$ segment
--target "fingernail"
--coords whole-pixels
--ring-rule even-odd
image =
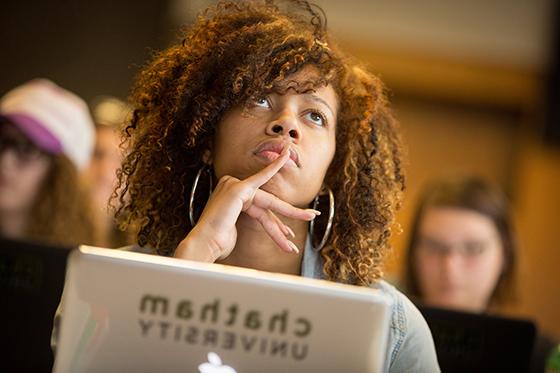
[[[300,252],[296,245],[293,242],[289,241],[288,242],[288,243],[293,252],[298,253]]]
[[[295,234],[291,228],[287,226],[285,226],[286,229],[291,237],[295,237]]]
[[[316,215],[316,216],[321,215],[321,212],[319,210],[311,209],[306,209],[306,211],[310,212]]]

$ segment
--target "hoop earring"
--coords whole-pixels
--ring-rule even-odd
[[[328,194],[329,200],[329,213],[325,231],[319,245],[315,249],[316,252],[318,252],[323,248],[327,241],[331,231],[334,218],[335,208],[335,200],[334,195],[329,186],[323,185],[321,192],[315,197],[312,208],[317,209],[319,202],[319,197],[322,195]],[[315,220],[311,220],[309,228],[309,233],[313,241],[315,224]]]
[[[193,182],[190,195],[189,202],[189,219],[191,224],[191,228],[194,227],[196,222],[194,218],[194,200],[199,181],[200,178],[203,172],[208,173],[209,177],[209,189],[208,193],[211,194],[213,187],[212,183],[212,179],[211,166],[205,163],[198,171]]]

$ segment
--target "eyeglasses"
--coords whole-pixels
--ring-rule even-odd
[[[4,152],[9,151],[14,153],[21,166],[22,165],[29,163],[42,157],[47,154],[44,152],[24,137],[10,135],[0,130],[0,155],[4,154]]]
[[[452,254],[454,251],[463,257],[469,259],[474,259],[482,256],[486,252],[491,249],[492,245],[491,239],[481,240],[473,240],[462,242],[452,245],[445,243],[433,238],[427,237],[423,237],[419,239],[418,249],[428,256],[436,257],[443,257]]]

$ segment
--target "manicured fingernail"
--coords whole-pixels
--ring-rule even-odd
[[[316,216],[321,215],[321,212],[319,210],[311,209],[306,209],[306,211],[310,212],[316,215]]]
[[[288,242],[288,243],[293,252],[298,253],[299,253],[299,249],[297,247],[293,242],[289,241]]]
[[[286,229],[288,233],[291,237],[295,237],[295,234],[291,228],[287,226],[285,226]]]

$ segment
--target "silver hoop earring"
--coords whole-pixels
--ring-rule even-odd
[[[194,218],[194,200],[199,181],[200,178],[203,172],[208,174],[209,178],[209,188],[208,195],[210,196],[213,188],[212,181],[212,174],[210,165],[204,164],[198,171],[193,182],[190,195],[189,202],[189,217],[191,228],[194,227],[196,222]]]
[[[328,194],[329,200],[329,213],[325,231],[319,245],[314,249],[318,252],[324,247],[327,241],[331,231],[334,218],[335,208],[335,202],[334,195],[331,189],[327,186],[323,185],[321,192],[315,197],[312,208],[317,210],[319,203],[319,197],[322,195]],[[315,219],[310,221],[309,232],[312,240],[313,240],[315,225]]]

